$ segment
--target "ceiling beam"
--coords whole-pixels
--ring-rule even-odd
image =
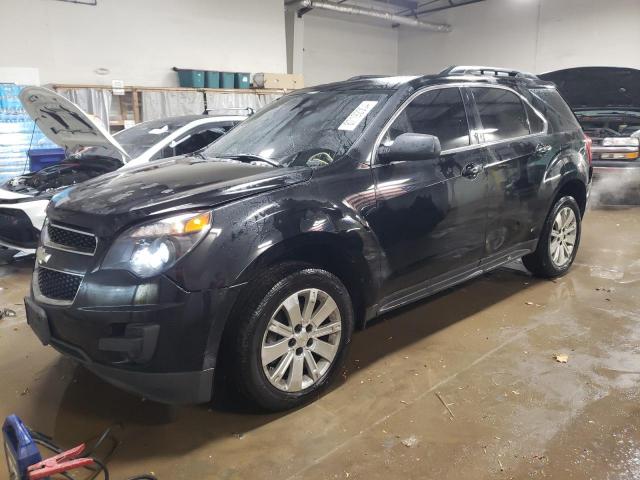
[[[414,27],[437,32],[451,32],[451,25],[445,24],[427,22],[414,18],[393,14],[388,11],[351,5],[320,0],[295,0],[286,4],[288,9],[294,9],[298,11],[317,8],[346,14],[364,16],[388,21],[395,24]]]

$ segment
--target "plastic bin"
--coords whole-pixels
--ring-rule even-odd
[[[216,71],[205,71],[205,87],[208,88],[220,88],[220,72]]]
[[[65,151],[61,148],[47,148],[45,149],[32,149],[28,151],[29,163],[31,172],[35,172],[49,166],[61,162],[65,157]]]
[[[235,72],[235,88],[240,89],[246,89],[250,88],[250,73],[241,72],[237,72],[236,74]]]
[[[205,80],[205,75],[203,70],[179,69],[174,67],[174,70],[178,73],[179,83],[180,87],[197,88],[204,88]]]
[[[221,72],[220,77],[221,75],[221,87],[225,89],[231,89],[235,88],[235,73],[233,72]]]

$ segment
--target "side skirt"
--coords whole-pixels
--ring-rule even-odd
[[[400,296],[396,293],[383,298],[379,305],[376,313],[369,318],[367,320],[435,294],[459,284],[465,282],[520,258],[534,251],[538,240],[534,240],[517,246],[507,252],[502,252],[498,255],[484,259],[479,264],[462,272],[445,278],[432,280],[423,282],[412,288],[410,292]]]

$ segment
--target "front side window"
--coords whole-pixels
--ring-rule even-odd
[[[506,140],[527,135],[530,133],[527,117],[522,101],[516,94],[508,90],[497,88],[478,87],[471,88],[482,124],[481,132],[484,136],[484,141],[489,142]]]
[[[390,127],[383,140],[383,145],[388,146],[400,135],[406,133],[414,133],[429,134],[438,137],[443,151],[470,145],[469,129],[464,105],[459,88],[444,88],[425,92],[417,97],[403,110]]]

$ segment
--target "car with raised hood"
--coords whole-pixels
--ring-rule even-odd
[[[594,170],[595,174],[634,174],[640,181],[640,70],[630,68],[608,67],[579,67],[550,72],[540,75],[542,79],[554,82],[565,99],[576,115],[586,134],[592,139],[593,145],[592,149]]]
[[[28,322],[42,342],[73,358],[113,384],[155,400],[173,403],[204,403],[212,397],[214,372],[262,409],[275,410],[291,408],[316,397],[338,372],[356,325],[518,259],[537,276],[556,277],[567,273],[577,253],[591,175],[588,144],[578,122],[553,85],[529,74],[493,68],[456,67],[432,76],[359,78],[293,92],[264,108],[199,154],[117,171],[60,192],[52,198],[37,253],[30,294],[25,300]]]
[[[34,253],[45,216],[45,209],[51,197],[64,188],[121,168],[129,168],[154,160],[190,153],[209,145],[248,116],[239,112],[225,115],[187,115],[143,122],[119,132],[112,136],[98,123],[69,100],[45,87],[25,87],[21,92],[20,99],[26,111],[49,139],[65,149],[66,157],[61,163],[15,177],[0,185],[0,245],[28,253]]]

